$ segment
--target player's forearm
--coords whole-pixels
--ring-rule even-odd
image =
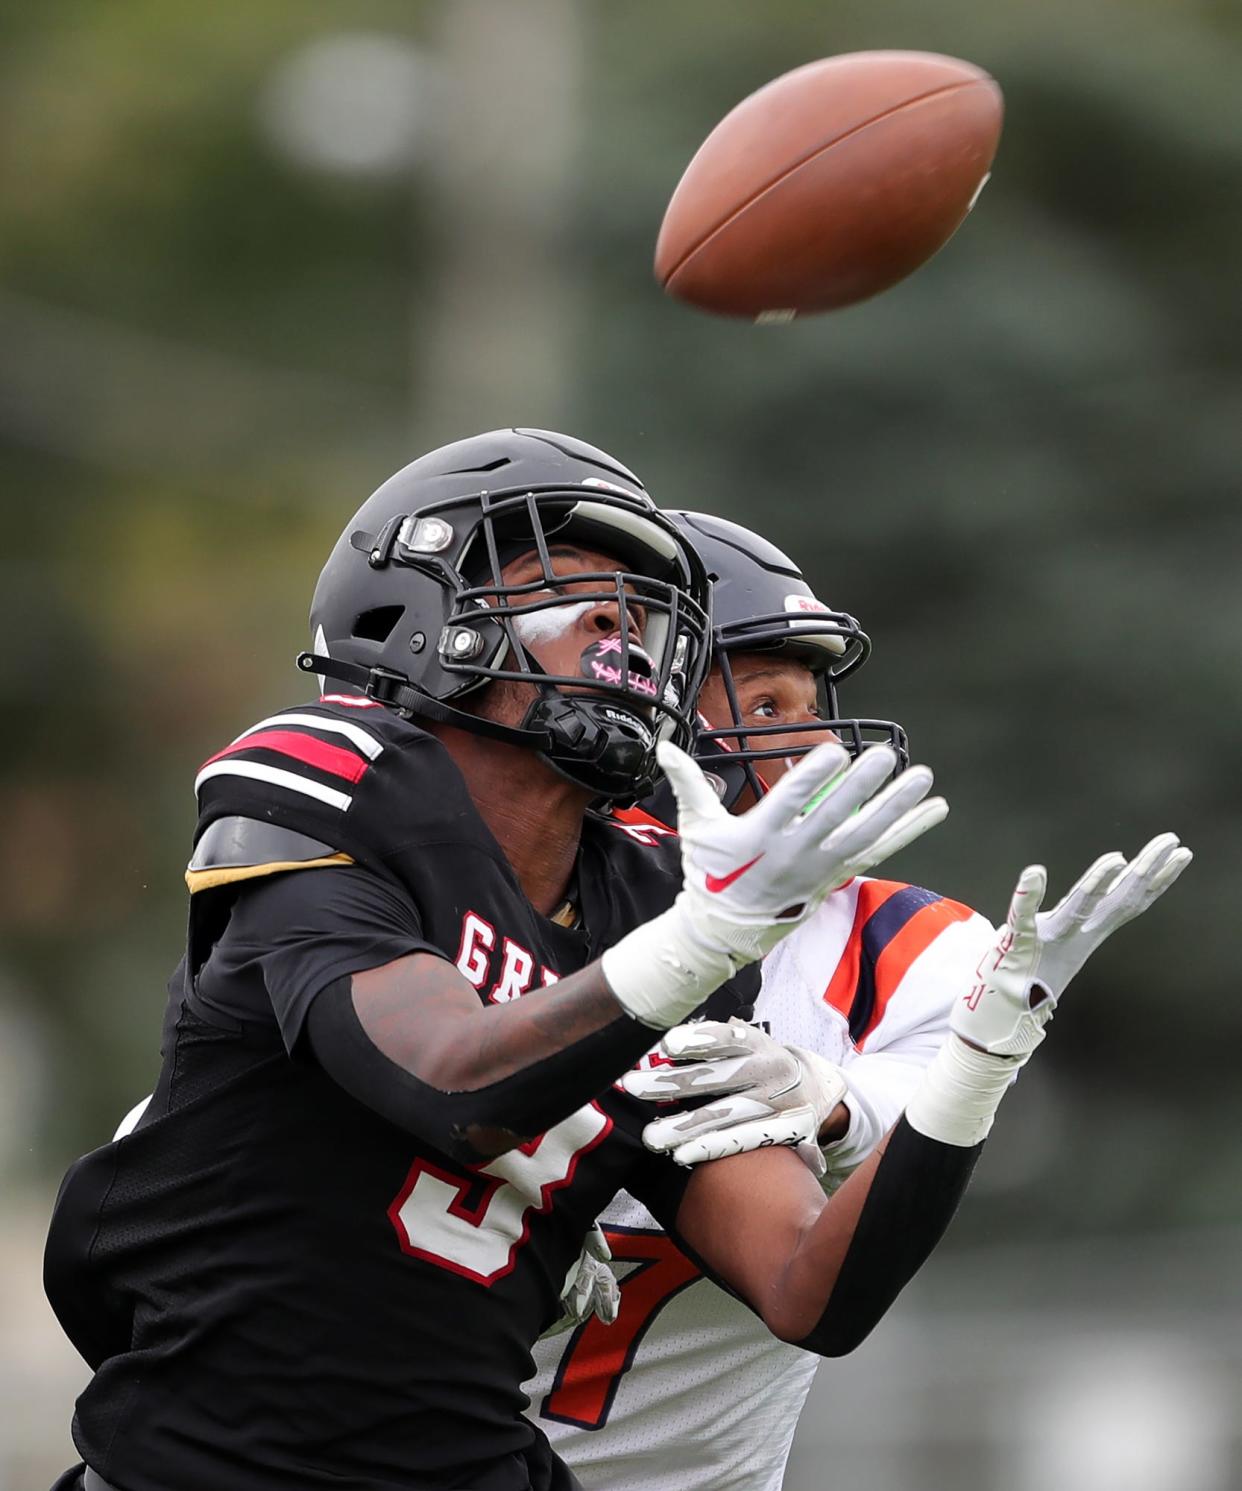
[[[652,1032],[619,1008],[596,962],[553,986],[504,1005],[484,1006],[450,963],[424,955],[416,955],[341,981],[317,996],[306,1024],[310,1045],[318,1063],[355,1098],[427,1142],[467,1162],[499,1154],[540,1133],[591,1101],[645,1052],[652,1043]]]
[[[484,1006],[454,966],[441,959],[418,955],[352,976],[351,997],[361,1025],[378,1049],[409,1073],[446,1091],[475,1091],[508,1078],[533,1064],[574,1048],[608,1031],[627,1047],[611,1065],[609,1082],[654,1043],[654,1036],[626,1013],[608,987],[599,960],[547,987],[502,1004]],[[596,1086],[582,1101],[599,1092]]]
[[[924,1137],[902,1119],[882,1144],[828,1201],[809,1171],[791,1152],[779,1147],[748,1152],[696,1167],[675,1220],[677,1231],[690,1250],[746,1300],[778,1338],[825,1356],[840,1356],[854,1349],[878,1322],[938,1242],[957,1207],[980,1148],[957,1146]]]
[[[803,1234],[787,1263],[765,1319],[777,1336],[821,1355],[841,1356],[855,1349],[881,1319],[939,1242],[958,1207],[982,1146],[963,1147],[932,1140],[914,1130],[903,1118],[877,1149],[833,1197]]]
[[[636,1063],[653,1045],[653,1030],[624,1012],[614,999],[597,962],[551,987],[500,1007],[480,1010],[480,1018],[466,1024],[456,1051],[442,1053],[440,1081],[458,1084],[453,1090],[464,1113],[457,1130],[473,1151],[492,1156],[546,1131],[594,1099]]]

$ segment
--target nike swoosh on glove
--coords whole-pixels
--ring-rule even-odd
[[[675,1025],[740,968],[761,958],[809,914],[832,889],[877,864],[944,819],[949,809],[941,797],[924,800],[933,782],[929,768],[914,765],[889,784],[898,761],[893,750],[879,745],[866,750],[852,763],[843,747],[824,743],[808,754],[744,815],[730,815],[693,759],[667,741],[658,747],[659,761],[676,795],[684,886],[672,908],[632,932],[603,954],[603,972],[618,1001],[633,1017],[659,1030]]]
[[[736,1018],[727,1022],[703,1021],[676,1027],[665,1035],[658,1048],[672,1063],[627,1073],[621,1081],[627,1093],[648,1101],[666,1101],[711,1095],[720,1101],[653,1120],[642,1131],[645,1147],[657,1152],[670,1152],[676,1164],[689,1166],[759,1148],[781,1145],[792,1147],[819,1179],[827,1172],[818,1140],[819,1132],[848,1089],[841,1071],[824,1058],[796,1046],[781,1044],[763,1031]]]

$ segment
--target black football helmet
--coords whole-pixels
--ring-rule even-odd
[[[701,725],[693,752],[704,768],[724,780],[726,803],[730,806],[746,785],[757,795],[766,790],[754,763],[807,753],[820,739],[815,733],[831,728],[854,757],[873,744],[888,744],[898,753],[899,769],[909,764],[907,735],[896,722],[844,717],[838,701],[838,684],[861,667],[871,652],[871,641],[851,615],[831,610],[818,599],[793,561],[763,537],[733,522],[703,513],[671,511],[667,514],[696,548],[712,583],[713,663],[720,668],[733,724],[708,730]],[[802,725],[743,725],[730,659],[731,654],[772,650],[806,663],[818,679],[820,718]],[[811,737],[803,748],[790,751],[786,738],[801,732]],[[764,740],[773,736],[783,737],[780,746],[765,746]]]
[[[395,709],[522,745],[541,754],[562,774],[606,799],[625,804],[647,793],[656,777],[655,746],[664,737],[690,745],[697,693],[710,662],[709,587],[702,562],[677,527],[657,509],[637,477],[609,455],[575,438],[534,429],[504,429],[436,449],[397,472],[363,504],[338,541],[318,581],[311,609],[313,650],[298,657],[300,668],[344,683]],[[620,632],[586,649],[576,676],[550,675],[530,649],[539,629],[524,617],[580,603],[616,603]],[[534,683],[539,693],[518,729],[473,714],[471,695],[496,679]],[[554,575],[549,550],[560,543],[600,550],[621,563],[624,570]],[[501,571],[514,557],[534,550],[541,561],[541,576],[519,585],[506,585]],[[641,645],[629,635],[641,618]]]

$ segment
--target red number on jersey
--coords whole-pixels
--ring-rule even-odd
[[[620,1283],[620,1311],[615,1323],[606,1326],[594,1316],[573,1332],[559,1364],[553,1384],[539,1411],[544,1417],[594,1431],[605,1425],[622,1378],[632,1365],[640,1343],[662,1308],[677,1294],[703,1275],[664,1232],[623,1230],[605,1226],[604,1231],[615,1262],[638,1264]]]

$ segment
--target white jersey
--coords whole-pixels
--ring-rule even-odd
[[[601,1217],[621,1286],[621,1313],[612,1327],[593,1319],[573,1331],[542,1339],[535,1348],[537,1376],[526,1384],[531,1416],[589,1491],[772,1491],[780,1486],[797,1422],[820,1358],[776,1340],[749,1309],[707,1280],[636,1200],[622,1192]],[[756,1015],[777,1039],[811,1048],[842,1067],[848,1085],[849,1131],[828,1152],[831,1182],[841,1183],[896,1121],[945,1035],[952,999],[966,989],[994,930],[968,908],[916,887],[860,877],[833,895],[765,960]]]

